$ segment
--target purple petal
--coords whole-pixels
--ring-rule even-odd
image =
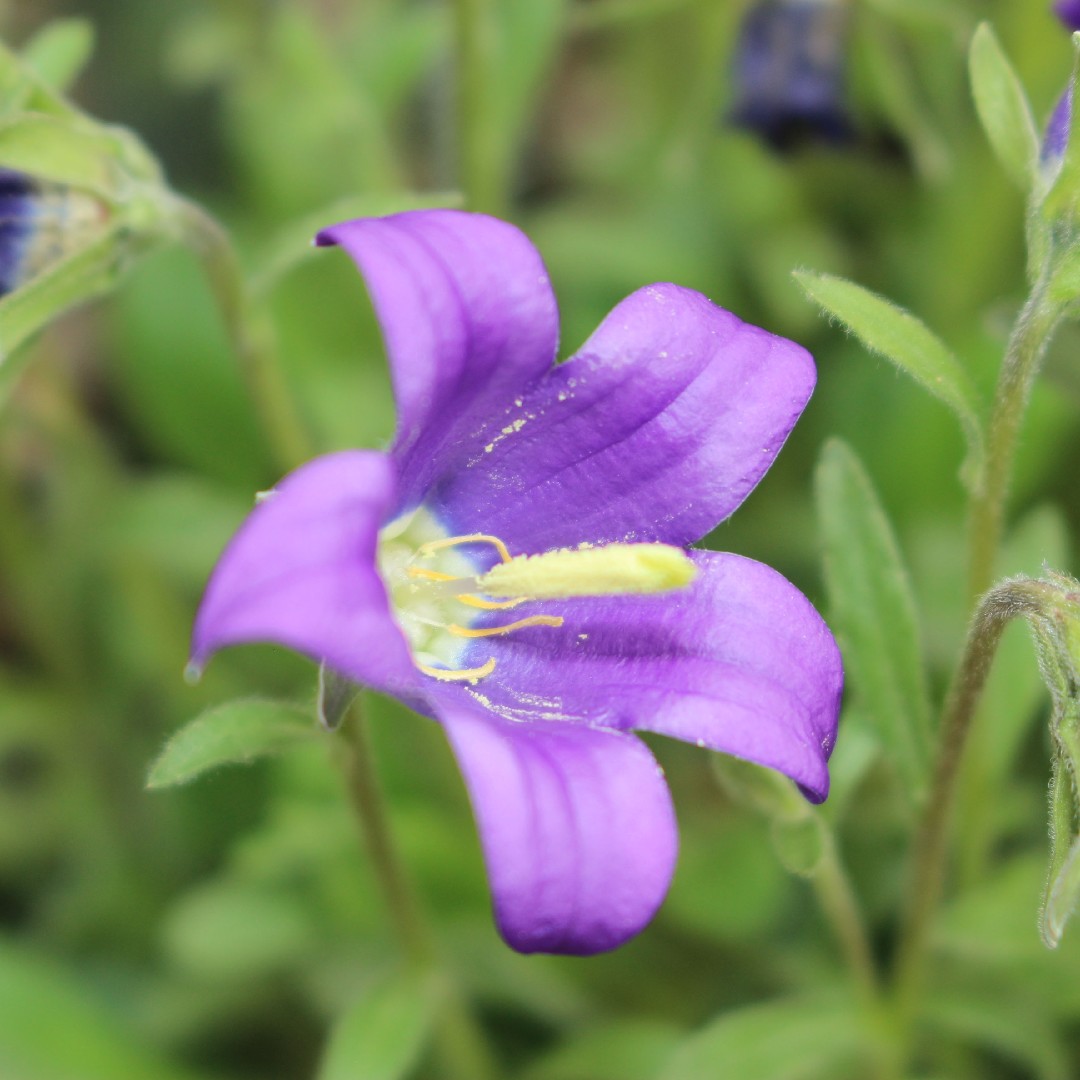
[[[700,573],[691,587],[676,593],[645,597],[610,597],[536,603],[514,609],[514,618],[540,612],[564,616],[563,627],[534,627],[476,642],[466,664],[494,655],[496,668],[474,691],[498,716],[524,721],[536,716],[621,729],[645,729],[697,743],[773,768],[793,778],[814,802],[826,798],[829,782],[827,763],[835,738],[843,678],[840,654],[829,630],[807,599],[778,573],[763,564],[727,553],[693,552]]]
[[[1053,5],[1054,11],[1065,26],[1071,30],[1080,30],[1080,0],[1057,0]]]
[[[396,500],[393,463],[385,455],[373,452],[349,451],[318,458],[290,474],[248,517],[226,549],[213,572],[196,619],[191,662],[200,667],[211,653],[224,646],[252,642],[274,642],[302,652],[359,682],[393,692],[408,693],[417,678],[403,635],[391,618],[386,590],[374,564],[378,531]]]
[[[802,347],[745,323],[691,290],[664,284],[640,290],[618,305],[574,358],[555,368],[541,383],[499,413],[474,439],[460,441],[456,455],[447,453],[442,474],[427,499],[454,531],[498,534],[517,553],[616,540],[661,541],[683,545],[701,537],[736,508],[768,469],[810,396],[815,382],[814,362]]]
[[[440,210],[408,212],[386,218],[349,221],[323,230],[316,239],[320,245],[340,244],[356,262],[366,281],[385,338],[398,406],[398,428],[393,453],[401,469],[401,504],[406,508],[421,499],[441,445],[475,429],[494,408],[502,408],[553,364],[558,341],[558,312],[546,270],[536,250],[521,232],[505,222],[481,215]]]
[[[497,923],[506,941],[518,951],[587,955],[616,948],[648,924],[668,890],[677,852],[677,832],[671,800],[661,770],[647,748],[637,738],[615,731],[539,721],[527,723],[507,722],[449,695],[437,706],[467,783],[478,824],[492,890]]]

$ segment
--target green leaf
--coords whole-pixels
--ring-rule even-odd
[[[100,989],[90,984],[83,986],[67,972],[40,957],[0,941],[0,1075],[21,1080],[183,1080],[191,1080],[193,1074],[168,1063],[140,1043],[100,1003]]]
[[[772,822],[771,831],[774,848],[782,864],[790,873],[809,878],[815,877],[824,857],[829,839],[823,819],[812,810],[799,821],[776,820]]]
[[[151,790],[189,782],[206,771],[225,764],[250,762],[260,757],[279,754],[316,736],[317,730],[309,712],[294,705],[266,700],[242,700],[216,707],[204,713],[174,734],[150,770],[147,785]]]
[[[1075,836],[1066,849],[1067,835],[1063,835],[1065,822],[1061,804],[1066,801],[1059,794],[1072,782],[1066,777],[1062,777],[1059,772],[1054,779],[1052,818],[1052,839],[1056,857],[1052,859],[1040,920],[1040,928],[1045,944],[1051,948],[1057,948],[1066,925],[1080,900],[1080,836]],[[1072,817],[1070,805],[1069,824]]]
[[[984,454],[984,442],[979,398],[969,376],[946,345],[919,320],[882,297],[850,281],[829,275],[797,270],[794,275],[809,297],[856,335],[867,348],[891,361],[936,397],[950,407],[959,420],[968,448],[968,458],[963,471],[969,487],[981,476]]]
[[[398,1080],[408,1075],[417,1063],[429,1036],[436,1005],[436,996],[431,978],[414,972],[399,972],[383,979],[368,989],[349,1009],[334,1028],[316,1080]]]
[[[839,440],[831,440],[824,448],[815,476],[815,493],[825,552],[825,573],[833,624],[840,642],[853,696],[861,711],[874,726],[912,801],[917,804],[926,783],[929,758],[930,708],[926,689],[915,604],[907,571],[888,520],[866,472],[851,449]]]
[[[120,143],[113,135],[72,123],[69,119],[24,112],[0,125],[0,165],[32,176],[70,185],[92,192],[109,201],[125,186],[119,169]]]
[[[810,998],[794,998],[729,1012],[689,1039],[671,1056],[659,1080],[689,1080],[693,1078],[729,1077],[742,1080],[839,1080],[843,1077],[866,1076],[866,1072],[857,1070],[863,1038],[857,1024],[858,1011],[850,999],[820,995]]]
[[[612,1021],[597,1027],[589,1026],[579,1033],[575,1033],[531,1066],[521,1075],[520,1080],[652,1080],[686,1035],[668,1022],[639,1018]]]
[[[1039,154],[1039,138],[1023,87],[989,24],[984,22],[977,29],[972,39],[969,56],[969,67],[972,90],[979,118],[996,155],[1009,176],[1026,192],[1031,186],[1036,173]]]
[[[0,398],[17,371],[8,358],[39,330],[68,310],[91,299],[104,295],[114,288],[126,264],[125,245],[118,229],[104,233],[47,268],[0,300]]]
[[[91,55],[94,47],[94,26],[87,18],[58,18],[49,23],[36,34],[23,50],[24,60],[37,71],[45,83],[59,92],[64,92],[83,70]]]
[[[26,63],[24,59],[0,41],[0,118],[8,118],[27,111],[70,119],[78,117],[78,112],[47,84],[33,67]]]
[[[201,885],[181,895],[165,916],[162,926],[162,942],[170,960],[189,974],[213,983],[228,979],[245,986],[308,961],[321,944],[318,918],[302,900],[281,889],[226,879]]]
[[[921,1007],[923,1021],[927,1026],[956,1040],[987,1047],[1023,1066],[1023,1075],[1044,1080],[1067,1080],[1072,1075],[1067,1052],[1058,1028],[1038,1002],[1017,991],[1014,982],[963,973],[959,977],[946,975],[944,985],[940,976],[928,989]]]

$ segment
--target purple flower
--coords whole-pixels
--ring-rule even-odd
[[[222,645],[267,640],[301,651],[357,682],[396,696],[443,725],[459,761],[477,817],[501,933],[517,950],[588,954],[614,948],[642,929],[667,893],[678,845],[673,809],[662,771],[633,729],[663,733],[773,767],[793,778],[813,801],[825,799],[843,677],[834,638],[809,602],[773,569],[734,554],[680,551],[732,513],[765,473],[813,391],[813,360],[800,346],[746,324],[690,290],[664,283],[641,289],[617,306],[573,359],[555,365],[559,318],[545,267],[523,234],[499,220],[449,210],[347,222],[321,232],[318,244],[344,246],[365,277],[385,338],[399,410],[397,435],[389,453],[355,450],[323,456],[292,473],[255,509],[226,549],[207,588],[193,633],[196,666]],[[649,594],[652,558],[697,572],[688,587]],[[519,556],[574,549],[525,564]],[[519,577],[500,590],[494,580],[503,571]]]
[[[1080,0],[1055,0],[1053,10],[1064,25],[1071,30],[1075,31],[1080,30]]]

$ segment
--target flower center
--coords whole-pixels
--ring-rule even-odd
[[[408,642],[415,665],[426,675],[444,681],[476,681],[491,674],[497,663],[493,656],[480,666],[462,667],[463,654],[472,639],[502,636],[527,627],[562,627],[562,615],[536,614],[487,626],[474,625],[486,613],[512,609],[527,601],[575,597],[654,593],[688,586],[696,573],[694,565],[681,549],[661,544],[614,544],[555,550],[539,555],[514,557],[500,538],[488,534],[448,535],[431,513],[421,507],[389,524],[380,535],[377,553],[378,568],[388,591],[392,611]],[[464,553],[464,549],[495,551],[499,561],[486,572]]]

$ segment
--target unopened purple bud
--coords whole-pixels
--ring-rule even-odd
[[[807,142],[844,143],[852,137],[852,124],[844,102],[846,23],[843,7],[829,0],[762,0],[749,9],[740,29],[734,68],[738,97],[729,119],[735,125],[756,133],[775,150],[785,152]]]
[[[23,174],[9,170],[0,170],[0,296],[6,295],[16,287],[25,276],[22,270],[33,226],[34,204],[34,185],[32,180]]]
[[[0,168],[0,297],[5,296],[83,245],[89,236],[103,226],[108,215],[103,203],[90,194],[59,183],[40,180],[14,170]]]
[[[1080,0],[1055,0],[1053,10],[1063,24],[1072,31],[1080,30]]]
[[[1068,144],[1071,129],[1073,88],[1071,82],[1059,99],[1047,123],[1041,150],[1040,159],[1043,169],[1052,168],[1064,157]]]

